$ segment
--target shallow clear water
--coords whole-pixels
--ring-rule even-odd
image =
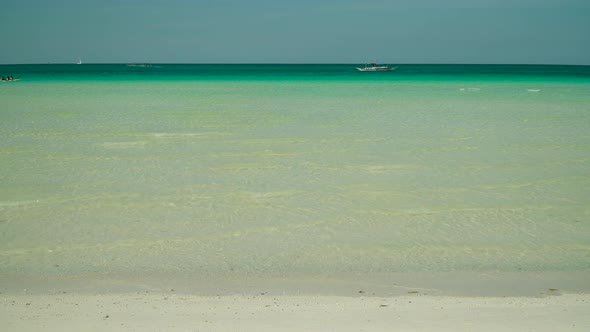
[[[161,65],[150,67],[128,67],[124,65],[40,65],[36,66],[0,66],[0,74],[22,77],[20,82],[0,83],[0,273],[67,273],[141,271],[201,272],[220,276],[230,271],[254,274],[445,271],[588,271],[590,267],[590,71],[587,67],[485,66],[403,66],[389,73],[359,73],[350,65],[297,66],[293,65]]]

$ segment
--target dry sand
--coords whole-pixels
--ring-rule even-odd
[[[590,331],[590,295],[584,294],[551,295],[551,291],[540,297],[458,297],[434,296],[412,293],[394,297],[378,297],[361,294],[349,297],[335,296],[309,296],[276,295],[269,293],[246,296],[204,296],[179,294],[176,290],[155,293],[145,292],[114,294],[66,294],[41,295],[19,294],[0,294],[0,321],[2,331],[226,331],[533,331]]]

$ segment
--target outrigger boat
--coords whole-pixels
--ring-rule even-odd
[[[380,66],[376,63],[367,63],[364,68],[362,68],[356,67],[357,70],[362,71],[391,71],[397,68],[398,67],[393,67],[393,68],[386,66],[382,65]]]

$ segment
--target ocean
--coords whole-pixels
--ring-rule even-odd
[[[7,276],[65,276],[133,274],[195,275],[210,278],[340,275],[381,275],[405,273],[590,273],[590,66],[450,65],[400,65],[392,72],[357,72],[354,65],[209,65],[159,64],[147,65],[103,64],[49,65],[0,65],[0,75],[22,78],[17,82],[0,82],[0,279]]]

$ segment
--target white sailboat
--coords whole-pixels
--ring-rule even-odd
[[[398,67],[393,67],[393,68],[386,66],[381,65],[381,66],[376,63],[367,63],[364,68],[360,67],[355,68],[360,71],[391,71],[397,68]]]
[[[77,63],[79,65],[83,64],[82,63],[82,59],[81,61],[80,57]]]

